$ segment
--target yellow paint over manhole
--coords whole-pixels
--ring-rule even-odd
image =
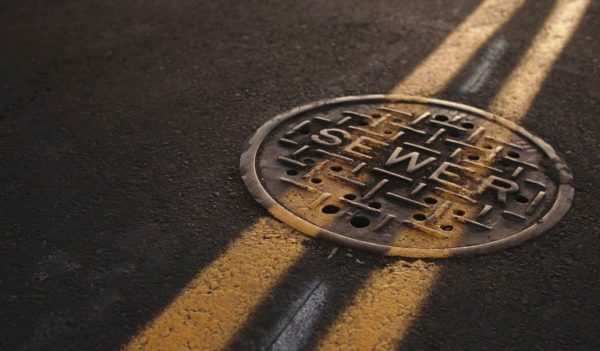
[[[252,195],[277,218],[308,235],[320,237],[348,246],[372,250],[386,254],[414,257],[435,257],[490,252],[518,244],[551,228],[566,213],[572,202],[571,174],[551,146],[514,123],[473,107],[434,99],[394,95],[366,95],[326,100],[299,107],[273,118],[263,125],[249,141],[241,160],[242,176]]]

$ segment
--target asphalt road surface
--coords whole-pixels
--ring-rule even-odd
[[[232,349],[449,350],[471,349],[504,350],[600,350],[600,154],[597,149],[600,138],[600,2],[580,0],[474,1],[213,1],[43,1],[23,0],[0,3],[0,350]],[[342,248],[322,240],[305,237],[271,218],[249,195],[239,175],[238,164],[245,140],[267,119],[290,108],[323,98],[392,91],[450,99],[510,116],[511,105],[524,113],[514,120],[555,147],[574,173],[575,198],[570,212],[554,229],[518,247],[487,255],[445,259],[402,259]],[[513,72],[528,78],[524,84],[510,85]],[[504,91],[505,99],[498,104],[497,93]],[[480,21],[470,15],[483,10]]]

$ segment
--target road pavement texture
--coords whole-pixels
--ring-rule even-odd
[[[0,194],[2,242],[0,249],[0,350],[175,349],[289,350],[304,349],[488,349],[595,350],[600,348],[599,254],[600,188],[599,123],[600,2],[580,0],[447,1],[209,2],[25,1],[0,3]],[[487,255],[444,259],[402,259],[349,249],[304,236],[273,219],[251,198],[239,176],[238,163],[245,141],[265,120],[293,107],[324,98],[386,92],[401,92],[447,99],[490,110],[515,121],[551,144],[571,167],[575,197],[571,211],[552,230],[518,247]]]

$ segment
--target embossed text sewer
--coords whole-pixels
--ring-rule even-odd
[[[386,254],[413,257],[436,257],[489,252],[518,244],[549,229],[567,212],[572,200],[571,176],[566,166],[548,144],[512,122],[470,106],[433,99],[392,95],[367,95],[326,100],[300,107],[275,117],[262,126],[249,141],[241,160],[242,176],[253,196],[277,218],[306,234],[332,240],[344,245],[377,251]]]

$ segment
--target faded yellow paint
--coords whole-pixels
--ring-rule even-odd
[[[339,317],[326,336],[319,342],[318,350],[392,350],[397,342],[402,339],[408,327],[418,314],[425,298],[429,293],[440,269],[437,264],[419,260],[411,263],[400,261],[372,273],[364,285],[358,292],[352,303]]]
[[[401,82],[391,91],[392,94],[397,93],[426,96],[432,96],[443,89],[455,76],[466,63],[470,61],[476,53],[512,16],[523,4],[525,0],[486,0],[463,22],[448,36],[442,44],[423,61]]]
[[[269,218],[263,218],[241,235],[223,255],[193,279],[179,296],[153,321],[129,343],[125,346],[124,350],[193,349],[211,350],[223,347],[245,321],[251,312],[287,269],[301,255],[303,248],[297,244],[300,238],[289,228]],[[480,9],[486,8],[498,15],[498,11],[493,11],[493,7],[498,6],[503,7],[503,1],[488,0],[445,42],[442,50],[438,49],[405,80],[407,84],[398,86],[393,93],[401,91],[416,94],[418,86],[433,86],[432,93],[440,89],[453,77],[443,74],[450,71],[449,64],[457,70],[473,55],[476,50],[487,38],[473,32],[470,26],[479,24],[477,17],[487,16]],[[275,216],[289,216],[289,212],[278,204],[269,209]],[[319,228],[300,221],[295,227],[303,226],[302,231],[314,235]],[[298,203],[308,203],[304,201],[294,201],[294,192],[301,197],[307,196],[293,189],[282,200]],[[333,190],[332,197],[339,197],[349,190],[340,184]],[[508,1],[513,10],[522,4],[522,1]],[[259,244],[266,234],[272,236],[266,244]],[[318,223],[325,223],[326,217],[322,216],[312,220]],[[269,267],[271,274],[263,274],[263,267]],[[469,43],[475,36],[479,39],[479,43]],[[289,243],[287,239],[295,239],[295,243]],[[322,168],[317,168],[316,172],[323,172]],[[428,274],[422,274],[426,282]],[[463,42],[470,45],[462,48]],[[484,26],[495,30],[498,26],[492,27]],[[211,290],[218,288],[215,294]],[[504,13],[507,19],[510,14]],[[471,35],[464,34],[469,31]],[[226,274],[220,272],[232,272]]]
[[[216,260],[196,276],[167,308],[125,346],[124,350],[183,350],[187,349],[214,350],[223,348],[252,312],[304,250],[301,242],[304,238],[288,227],[270,218],[263,218],[245,232]],[[411,263],[400,261],[374,272],[319,345],[321,349],[367,350],[376,349],[390,349],[401,340],[412,320],[416,317],[440,270],[438,264],[419,261]],[[391,93],[432,95],[444,88],[460,69],[476,52],[513,14],[525,0],[486,0],[456,29],[437,50],[430,55],[404,80]],[[495,101],[499,104],[508,102],[516,107],[504,114],[511,116],[521,116],[528,107],[557,56],[564,46],[589,1],[559,1],[550,18],[562,24],[547,23],[531,49],[523,59],[520,65],[507,82],[504,95],[500,93]],[[269,210],[276,215],[288,212],[278,204]],[[302,230],[313,235],[319,230],[317,226],[306,225]],[[519,94],[523,94],[525,101],[518,101]],[[494,111],[506,112],[494,105]]]
[[[418,261],[411,263],[400,261],[371,274],[348,308],[342,313],[324,338],[320,341],[318,349],[323,350],[392,350],[401,342],[413,320],[417,317],[441,270],[437,264]],[[492,111],[501,113],[506,117],[516,122],[525,114],[542,85],[552,66],[569,40],[585,12],[590,0],[559,0],[529,49],[494,100],[491,107]],[[498,130],[498,137],[503,137],[503,131]]]
[[[340,316],[319,344],[318,349],[323,350],[392,350],[403,338],[412,322],[417,316],[426,298],[430,293],[441,269],[437,263],[419,260],[411,262],[401,260],[373,272],[359,291],[350,305]],[[454,233],[445,239],[449,247],[457,245],[464,228],[451,221],[452,208],[448,208],[440,214],[434,212],[440,210],[433,208],[421,212],[429,218],[434,214],[436,218],[431,222],[437,225],[446,221],[455,225]],[[471,170],[474,176],[485,177],[490,171],[484,168],[476,168]],[[462,205],[466,217],[473,217],[475,213],[475,208]],[[442,193],[434,196],[440,201],[452,200],[448,194]],[[437,257],[446,257],[451,254],[443,250],[436,253]],[[423,256],[421,249],[415,249],[415,257]],[[406,238],[406,228],[396,236]],[[492,129],[491,123],[485,128]],[[431,227],[423,225],[425,230]],[[402,249],[405,255],[408,250]]]
[[[256,306],[304,250],[301,242],[305,237],[296,234],[285,225],[273,219],[265,217],[243,233],[222,255],[196,276],[167,308],[130,342],[125,346],[123,350],[217,350],[223,348],[231,337],[246,320]]]
[[[525,115],[551,69],[570,39],[590,4],[591,0],[562,0],[557,2],[548,19],[534,38],[533,42],[521,60],[518,66],[507,79],[502,88],[491,103],[490,110],[507,118],[513,119]]]

